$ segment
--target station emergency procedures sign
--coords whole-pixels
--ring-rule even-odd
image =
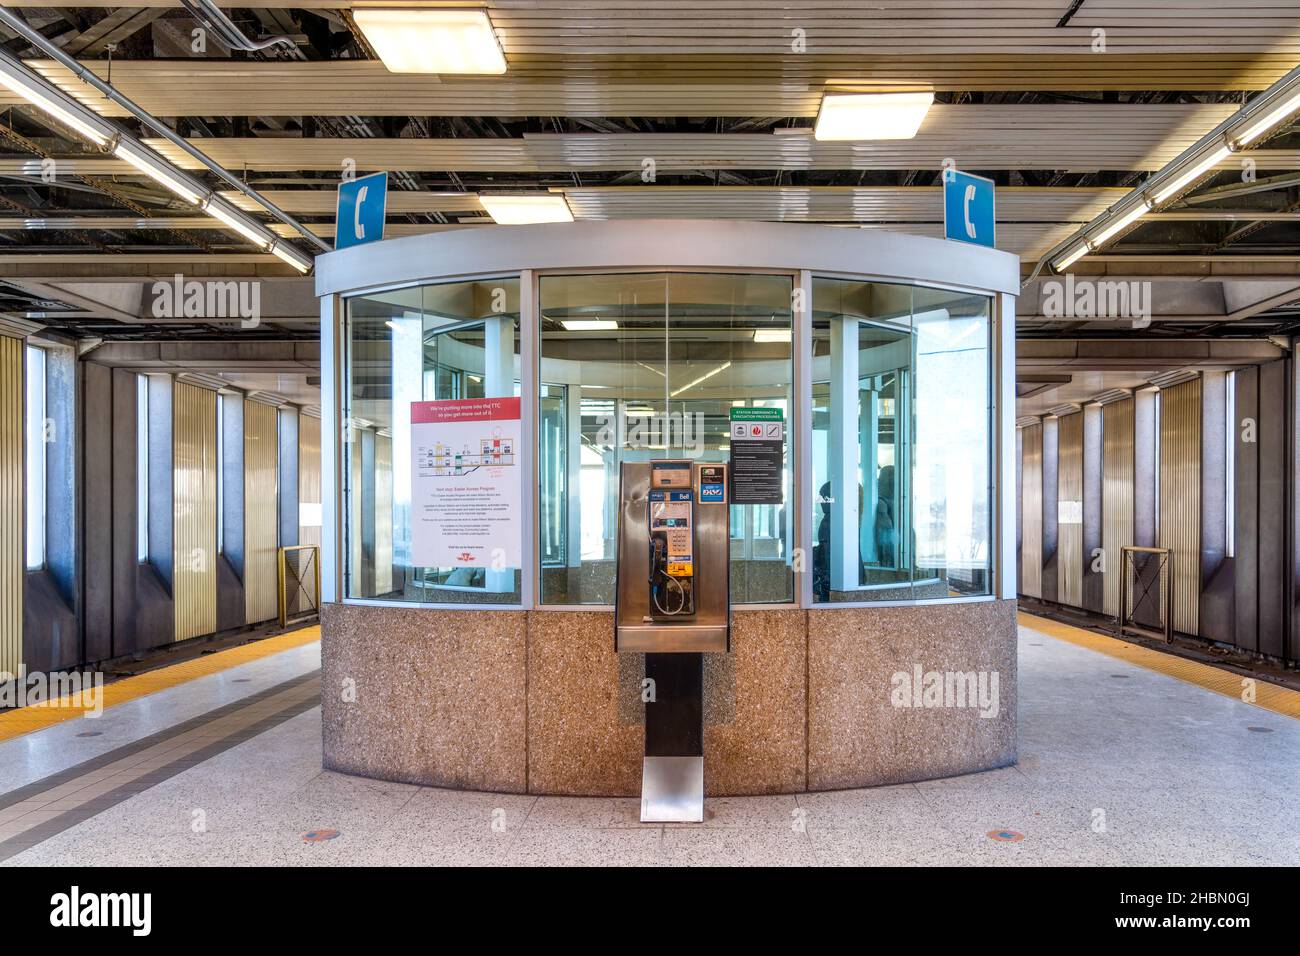
[[[522,523],[521,518],[520,399],[516,397],[412,402],[411,406],[411,554],[414,567],[520,568],[521,564]]]
[[[731,407],[730,414],[731,503],[736,504],[781,504],[783,500],[783,480],[785,427],[783,410],[778,408],[753,408]]]

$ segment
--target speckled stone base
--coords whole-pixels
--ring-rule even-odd
[[[326,768],[382,779],[468,789],[566,795],[632,796],[639,793],[644,711],[639,695],[644,657],[613,652],[612,613],[601,611],[451,611],[334,604],[322,608],[324,754]],[[791,793],[921,780],[1005,766],[1016,761],[1016,634],[1014,601],[881,608],[739,611],[734,614],[732,654],[705,657],[705,783],[709,796]],[[975,706],[899,706],[896,673],[912,674],[920,671],[998,674],[998,713],[983,718]],[[347,680],[355,681],[356,699],[346,700]]]

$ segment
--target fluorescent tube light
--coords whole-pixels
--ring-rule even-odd
[[[276,256],[304,274],[310,271],[313,265],[313,260],[302,253],[284,239],[278,239],[271,248],[271,252]]]
[[[1298,90],[1255,120],[1242,132],[1232,137],[1234,145],[1239,149],[1246,146],[1280,124],[1300,108],[1300,90]]]
[[[388,70],[393,73],[458,74],[502,74],[506,72],[505,58],[486,11],[481,9],[402,9],[353,7],[353,18]]]
[[[754,331],[753,340],[756,343],[790,342],[792,338],[792,331],[788,329],[758,329]]]
[[[727,361],[685,385],[671,392],[669,397],[675,397],[701,384],[714,376],[731,367],[732,363]]]
[[[1143,201],[1135,205],[1126,212],[1110,219],[1102,230],[1096,235],[1091,237],[1091,243],[1094,248],[1100,246],[1135,222],[1141,219],[1148,210],[1147,204]]]
[[[1190,164],[1178,175],[1155,191],[1153,197],[1155,203],[1161,203],[1181,192],[1188,186],[1211,170],[1231,154],[1231,150],[1225,145],[1221,145],[1195,162]]]
[[[545,193],[524,195],[480,195],[479,199],[484,208],[496,223],[505,225],[562,222],[573,222],[573,216],[564,196],[559,194]]]
[[[598,331],[617,330],[619,326],[615,320],[596,319],[592,320],[578,320],[561,320],[561,323],[566,330],[573,331]]]
[[[111,140],[112,131],[88,110],[68,98],[66,102],[56,88],[39,78],[24,67],[16,65],[5,59],[0,59],[0,83],[36,107],[98,146],[105,146]]]
[[[275,236],[263,227],[226,203],[218,197],[211,197],[204,207],[204,211],[264,251],[270,251],[275,241]]]
[[[908,139],[914,138],[933,101],[933,93],[823,94],[814,132],[816,140],[885,140]]]
[[[191,204],[202,205],[205,196],[187,184],[176,171],[168,167],[164,161],[149,154],[141,147],[129,140],[119,140],[114,147],[114,154],[120,158],[125,160],[145,174]]]
[[[1063,271],[1076,261],[1088,253],[1090,249],[1088,242],[1080,242],[1078,246],[1072,251],[1064,255],[1053,263],[1054,270],[1059,273]]]

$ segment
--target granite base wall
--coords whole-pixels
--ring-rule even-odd
[[[614,653],[611,612],[438,610],[331,604],[322,607],[323,729],[326,768],[381,779],[467,789],[548,794],[633,796],[639,794],[645,705],[640,701],[644,656]],[[887,607],[735,611],[731,654],[705,656],[705,789],[712,796],[786,793],[878,785],[940,777],[1004,766],[1016,760],[1016,642],[1015,601]],[[998,712],[982,718],[977,707],[896,707],[894,675],[919,668],[924,672],[980,672],[998,675]]]

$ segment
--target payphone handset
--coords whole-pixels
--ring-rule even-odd
[[[695,500],[689,461],[656,461],[651,466],[651,488],[648,495],[649,576],[648,580],[651,616],[676,617],[693,615],[695,611]]]

